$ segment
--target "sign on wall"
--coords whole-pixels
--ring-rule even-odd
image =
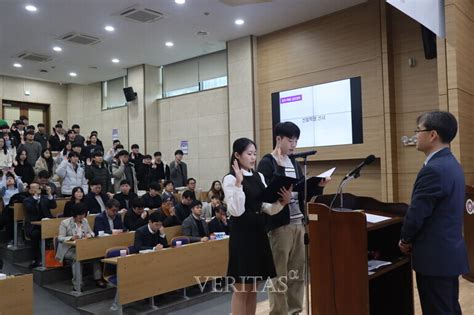
[[[444,4],[444,0],[387,0],[387,2],[396,8],[420,23],[440,37],[445,38],[445,23]]]
[[[183,152],[185,156],[186,155],[188,154],[188,146],[189,144],[187,140],[182,140],[180,143],[180,148]]]

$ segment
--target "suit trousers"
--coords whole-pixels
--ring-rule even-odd
[[[416,277],[419,295],[423,314],[426,315],[461,315],[462,313],[458,298],[459,300],[459,276],[453,276],[446,277],[438,276],[426,276],[416,272]]]
[[[277,275],[277,278],[273,279],[273,286],[274,290],[269,290],[270,314],[275,315],[284,315],[288,314],[299,313],[303,311],[305,284],[304,285],[305,260],[304,237],[305,230],[303,224],[288,224],[271,231],[268,234]]]
[[[73,277],[72,281],[74,289],[79,292],[83,283],[82,278],[82,263],[75,260],[76,256],[76,249],[72,247],[65,253],[64,259],[72,261],[72,269]],[[102,278],[102,274],[101,265],[99,261],[93,261],[93,274],[94,280],[99,280]]]

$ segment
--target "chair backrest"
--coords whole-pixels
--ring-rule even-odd
[[[122,250],[126,250],[128,256],[129,252],[129,248],[125,246],[116,246],[118,247],[114,247],[107,249],[104,258],[111,258],[120,256],[120,251]],[[104,263],[103,276],[104,278],[109,276],[112,275],[116,274],[116,266],[111,264]]]
[[[182,242],[181,245],[189,244],[190,242],[190,241],[189,237],[185,236],[176,236],[178,237],[174,237],[171,241],[171,247],[176,247],[176,243],[177,241],[181,241]]]

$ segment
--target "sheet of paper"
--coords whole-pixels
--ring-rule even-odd
[[[366,216],[367,222],[372,223],[378,223],[387,220],[392,219],[389,217],[377,215],[366,213]]]
[[[335,167],[333,168],[332,168],[316,176],[316,177],[323,178],[331,177],[331,176],[335,170],[337,168]]]

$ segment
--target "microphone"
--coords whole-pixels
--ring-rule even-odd
[[[360,174],[359,173],[363,166],[371,164],[375,159],[375,157],[374,155],[370,155],[366,157],[365,160],[358,165],[347,174],[344,178],[345,179],[352,177],[356,178],[359,177]]]
[[[293,159],[300,158],[307,158],[305,157],[312,155],[314,155],[318,152],[315,150],[311,150],[313,151],[309,151],[297,153],[289,155],[290,158],[295,158]]]

